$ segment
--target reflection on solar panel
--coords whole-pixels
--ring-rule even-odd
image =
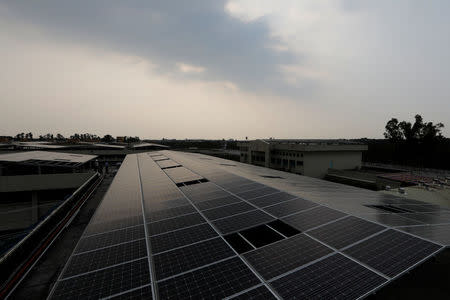
[[[202,299],[228,298],[237,299],[312,298],[358,298],[369,294],[390,280],[439,251],[443,247],[427,240],[438,240],[443,244],[449,244],[450,213],[440,207],[391,196],[367,193],[359,189],[337,188],[326,182],[317,183],[303,177],[296,177],[295,185],[299,189],[293,195],[284,191],[282,186],[271,187],[234,174],[230,170],[245,170],[240,163],[230,169],[223,160],[209,159],[192,154],[166,151],[128,155],[82,236],[53,289],[50,298],[82,299],[107,297],[113,299]],[[396,207],[401,213],[381,213],[374,205]],[[345,201],[361,201],[359,206],[345,206]],[[270,174],[271,170],[265,170],[269,177],[279,177],[279,173]],[[286,174],[284,182],[289,182],[294,175]],[[250,178],[261,179],[259,170]],[[395,230],[388,226],[402,226]]]

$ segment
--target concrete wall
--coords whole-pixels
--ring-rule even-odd
[[[303,157],[304,163],[303,169],[304,171],[304,175],[307,176],[319,178],[324,178],[329,168],[336,169],[352,169],[361,167],[362,152],[357,151],[353,152],[346,152],[337,151],[333,152],[305,152]]]

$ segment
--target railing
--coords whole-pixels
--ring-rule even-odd
[[[44,248],[49,242],[49,238],[54,238],[65,225],[73,214],[81,205],[85,197],[91,193],[93,188],[103,178],[99,173],[95,173],[67,199],[57,208],[54,210],[41,222],[24,238],[6,253],[0,260],[0,282],[2,283],[0,293],[0,299],[6,296],[5,293],[11,286],[10,282],[16,280],[19,272],[24,269],[24,265],[30,262],[36,255],[35,250]]]

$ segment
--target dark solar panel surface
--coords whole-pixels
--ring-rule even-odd
[[[387,228],[352,216],[349,217],[345,218],[308,232],[308,234],[333,247],[339,249],[347,246],[372,235]]]
[[[265,211],[277,217],[281,217],[285,216],[314,207],[318,206],[319,205],[313,202],[301,199],[295,199],[293,200],[285,201],[285,202],[264,208]]]
[[[244,213],[230,217],[214,221],[214,225],[219,229],[221,233],[225,234],[251,227],[261,224],[269,222],[275,219],[262,211],[258,210],[248,212]]]
[[[297,197],[287,193],[283,192],[279,192],[279,193],[272,194],[265,196],[259,197],[255,199],[249,200],[249,202],[257,206],[262,208],[263,207],[280,203],[289,200],[293,199]]]
[[[191,202],[197,203],[201,202],[229,196],[231,196],[232,195],[227,192],[222,190],[218,190],[210,192],[200,194],[192,193],[187,196],[193,201]]]
[[[187,214],[192,213],[196,211],[194,207],[193,206],[189,204],[190,205],[185,205],[177,207],[161,210],[153,212],[148,212],[147,215],[147,220],[151,222],[154,222],[169,218],[171,218]]]
[[[64,280],[58,282],[53,292],[52,298],[57,299],[94,299],[104,297],[126,291],[150,283],[150,277],[148,265],[148,259],[144,258],[136,261],[93,272]]]
[[[273,188],[269,187],[266,186],[256,190],[251,190],[246,192],[238,193],[236,194],[240,197],[246,200],[252,199],[258,197],[266,195],[273,193],[278,192],[278,190]]]
[[[217,219],[226,217],[231,216],[238,213],[242,213],[248,211],[253,210],[256,208],[249,204],[242,201],[237,203],[224,206],[208,210],[203,211],[203,214],[210,220],[215,220]]]
[[[368,214],[361,216],[365,219],[380,223],[384,225],[393,226],[400,226],[417,225],[424,224],[420,222],[412,219],[405,218],[398,214],[389,214],[385,213],[387,214]]]
[[[138,241],[126,243],[102,249],[75,255],[73,255],[62,277],[64,278],[106,267],[147,256],[146,245],[145,240],[140,240]]]
[[[88,237],[81,238],[78,243],[75,253],[77,253],[106,247],[115,245],[134,240],[141,239],[145,238],[144,226],[137,226],[124,229],[96,235]]]
[[[234,294],[251,287],[260,283],[256,276],[251,271],[239,258],[231,258],[231,259],[190,272],[158,283],[158,288],[161,299],[220,299]]]
[[[260,286],[260,287],[255,288],[246,292],[247,293],[240,294],[239,296],[233,297],[230,299],[237,300],[256,300],[258,299],[263,300],[267,300],[276,299],[274,295],[264,286]]]
[[[93,217],[66,266],[53,291],[53,298],[90,299],[112,296],[116,299],[152,299],[151,277],[158,288],[153,291],[160,299],[173,298],[210,299],[228,297],[238,294],[240,299],[274,299],[273,294],[268,288],[285,298],[358,298],[385,282],[383,277],[370,270],[366,266],[392,277],[411,267],[442,248],[438,245],[394,230],[382,231],[385,227],[300,198],[226,171],[239,169],[220,166],[215,158],[207,162],[198,160],[197,155],[172,152],[163,152],[167,155],[152,158],[146,153],[127,156],[108,191]],[[296,181],[297,191],[306,198],[355,214],[361,214],[378,223],[396,226],[450,223],[450,212],[435,205],[343,187],[337,189],[335,184],[324,182],[319,186],[316,182],[304,179]],[[401,227],[399,229],[449,244],[449,227],[445,225],[438,226]],[[392,205],[415,213],[385,214],[363,205],[357,206],[346,205],[356,199],[370,205]],[[335,253],[325,245],[342,250],[355,261]],[[222,234],[226,234],[226,243],[206,221],[209,220]],[[264,285],[253,272],[268,280],[268,286]],[[245,258],[245,264],[236,252]],[[177,185],[173,182],[185,182]]]
[[[389,230],[382,233],[349,248],[344,251],[347,254],[362,262],[387,275],[387,276],[394,277],[435,252],[441,248],[441,246],[394,230]]]
[[[211,238],[218,235],[211,226],[207,224],[201,224],[196,226],[195,226],[159,235],[151,237],[151,246],[153,254],[168,250],[200,241]]]
[[[366,268],[339,254],[333,255],[276,280],[271,283],[280,296],[286,299],[356,299],[364,295],[385,282],[384,278]]]
[[[153,257],[154,261],[157,280],[161,279],[180,273],[208,264],[236,255],[235,254],[232,249],[220,238],[216,238],[188,246],[171,251],[162,253]]]
[[[151,223],[148,223],[148,230],[150,235],[154,235],[175,230],[186,227],[191,226],[205,222],[205,220],[200,214],[196,213],[186,215]]]
[[[345,214],[335,210],[325,207],[321,206],[307,211],[298,213],[282,219],[285,222],[289,224],[300,231],[304,231],[337,219],[345,216]]]
[[[152,299],[152,294],[151,285],[148,285],[119,295],[111,298],[109,299],[120,300],[133,300],[148,299]]]
[[[414,234],[427,239],[435,240],[444,245],[450,245],[450,224],[446,224],[442,225],[428,225],[420,226],[406,227],[400,228],[400,230]]]
[[[98,222],[89,224],[84,233],[84,235],[89,235],[108,232],[111,231],[121,229],[138,225],[143,223],[142,215],[137,215],[123,218],[118,218],[114,220],[103,222]]]
[[[244,254],[244,256],[257,271],[267,280],[280,275],[332,252],[331,249],[308,237],[303,234],[299,234],[290,238],[274,243]]]
[[[224,197],[206,201],[196,203],[196,207],[201,210],[211,209],[217,207],[226,205],[238,202],[241,202],[241,200],[234,196],[230,195],[225,197]]]

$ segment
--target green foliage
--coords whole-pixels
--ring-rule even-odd
[[[406,140],[408,142],[423,142],[427,143],[444,138],[442,135],[442,129],[445,126],[441,123],[433,124],[433,122],[424,122],[422,117],[418,113],[415,117],[414,125],[406,121],[398,122],[397,118],[393,118],[386,123],[384,137],[394,142]]]

